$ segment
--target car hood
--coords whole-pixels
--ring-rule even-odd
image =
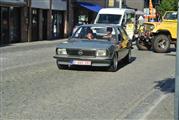
[[[113,47],[113,43],[109,41],[99,40],[70,40],[66,42],[64,42],[62,43],[57,46],[59,48],[66,48],[71,49],[69,48],[76,49],[106,49],[111,47],[112,45]]]

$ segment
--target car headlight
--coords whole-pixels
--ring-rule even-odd
[[[57,54],[60,55],[67,55],[67,53],[66,49],[62,49],[58,48],[57,50]]]
[[[102,57],[107,56],[107,51],[105,50],[97,50],[96,53],[97,58],[98,57]]]
[[[155,28],[154,25],[151,25],[150,28],[151,31]]]

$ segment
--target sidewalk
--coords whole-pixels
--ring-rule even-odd
[[[158,98],[156,102],[152,104],[152,106],[146,114],[145,119],[146,120],[174,120],[174,99],[175,95],[174,97],[175,91],[174,93],[175,89],[175,79],[173,78],[171,79],[169,79],[164,82],[164,84],[161,84],[159,89],[157,90],[160,90],[161,94],[159,98],[159,100]]]
[[[53,47],[55,48],[59,43],[67,41],[67,39],[59,39],[57,40],[49,40],[37,41],[31,42],[17,43],[4,45],[0,46],[0,53],[11,52],[16,51],[29,50],[34,49],[38,49],[48,47]]]
[[[0,48],[9,47],[21,47],[26,46],[39,45],[52,44],[53,44],[66,41],[68,39],[66,38],[64,39],[50,40],[48,40],[36,41],[30,42],[16,43],[9,44],[5,45],[1,45]]]

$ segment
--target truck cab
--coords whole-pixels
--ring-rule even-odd
[[[127,9],[113,8],[104,8],[102,9],[98,12],[98,13],[96,18],[94,22],[94,24],[116,24],[120,26],[123,26],[125,29],[130,39],[132,39],[134,34],[136,20],[135,22],[135,10],[131,9]]]

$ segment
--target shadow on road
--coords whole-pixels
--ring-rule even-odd
[[[166,56],[176,57],[176,54],[167,53]]]
[[[155,87],[153,88],[158,89],[161,91],[165,93],[174,93],[175,91],[175,78],[167,78],[167,79],[159,81],[156,81],[154,82],[158,84],[156,85],[155,86]]]
[[[89,71],[102,72],[107,72],[109,68],[103,67],[95,67],[81,66],[72,66],[68,69],[72,70],[81,71]],[[127,65],[130,64],[136,60],[136,57],[131,57],[131,62],[127,64],[124,64],[123,61],[120,61],[118,64],[118,70],[117,71],[121,69]]]

